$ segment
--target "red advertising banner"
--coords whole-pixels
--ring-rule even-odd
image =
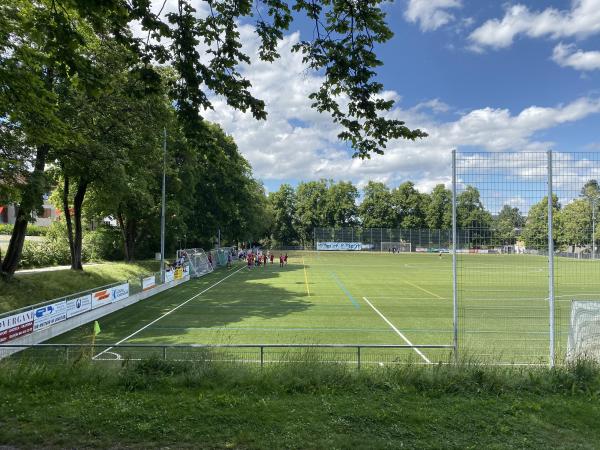
[[[30,333],[33,331],[34,317],[34,311],[28,311],[26,312],[2,318],[0,318],[0,343],[5,342]]]

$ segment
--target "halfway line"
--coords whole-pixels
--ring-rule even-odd
[[[415,284],[411,282],[404,280],[405,282],[406,283],[410,285],[439,299],[445,300],[444,299],[444,298],[434,293]]]
[[[230,274],[220,280],[202,291],[196,294],[190,298],[167,312],[138,330],[114,344],[112,345],[118,345],[124,342],[147,328],[160,320],[178,309],[196,298],[219,284],[240,271],[246,267],[243,264],[242,267]],[[95,359],[100,356],[104,353],[112,349],[114,347],[109,347],[100,353],[94,356],[93,359]]]
[[[380,311],[376,309],[366,297],[362,297],[365,301],[384,321],[400,336],[408,345],[413,346],[413,344],[406,337],[406,336],[397,329]],[[431,364],[431,361],[417,348],[413,347],[413,349],[426,363]]]
[[[308,282],[307,273],[305,264],[303,255],[302,258],[303,268],[304,270],[305,284],[308,295],[309,296],[310,296],[310,292]]]

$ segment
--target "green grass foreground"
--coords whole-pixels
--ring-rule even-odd
[[[18,275],[7,281],[0,279],[0,313],[9,311],[62,296],[109,284],[117,281],[134,278],[159,270],[159,262],[150,260],[133,263],[115,262],[108,262],[87,267],[84,271],[62,270],[23,274]]]
[[[93,364],[43,366],[33,363],[11,361],[0,364],[0,444],[13,447],[88,448],[159,447],[180,448],[470,448],[597,448],[600,441],[600,372],[597,366],[583,363],[566,368],[548,369],[483,367],[475,365],[422,367],[408,366],[359,371],[342,366],[305,363],[269,366],[262,370],[255,366],[225,366],[169,362],[150,360],[116,367]]]

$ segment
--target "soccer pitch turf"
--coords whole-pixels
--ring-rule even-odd
[[[96,338],[96,344],[379,344],[451,345],[453,341],[452,255],[422,254],[290,252],[289,264],[281,269],[277,263],[250,269],[240,264],[188,282],[100,319],[102,331]],[[547,258],[527,255],[459,255],[459,348],[464,356],[508,363],[547,363],[548,343]],[[557,289],[557,352],[564,350],[566,343],[571,299],[599,299],[599,261],[584,261],[556,258]],[[423,349],[373,350],[373,356],[387,354],[387,360],[448,361],[452,355],[450,349]],[[53,339],[52,343],[90,343],[90,325]]]

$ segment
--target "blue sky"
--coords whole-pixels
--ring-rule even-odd
[[[385,156],[374,156],[369,162],[351,159],[352,151],[336,140],[338,129],[328,117],[311,110],[306,96],[317,88],[321,80],[318,74],[306,70],[299,55],[290,53],[291,46],[300,39],[311,38],[311,28],[303,21],[294,22],[280,47],[282,58],[273,64],[256,61],[240,70],[252,81],[254,94],[265,100],[269,117],[266,122],[256,122],[250,115],[231,110],[221,98],[212,97],[216,110],[204,113],[206,117],[221,124],[235,139],[240,149],[252,165],[256,176],[263,181],[268,190],[276,190],[281,183],[326,178],[352,181],[362,186],[369,180],[385,181],[392,187],[411,179],[425,192],[438,183],[450,183],[450,149],[499,153],[503,152],[553,149],[560,152],[600,150],[600,0],[504,1],[482,0],[396,0],[385,5],[389,24],[395,34],[394,39],[377,49],[384,64],[378,74],[386,89],[385,96],[396,99],[397,105],[389,115],[406,121],[409,127],[425,129],[431,136],[417,143],[402,141],[391,142]],[[257,40],[252,25],[248,22],[241,29],[246,52],[256,54]]]

